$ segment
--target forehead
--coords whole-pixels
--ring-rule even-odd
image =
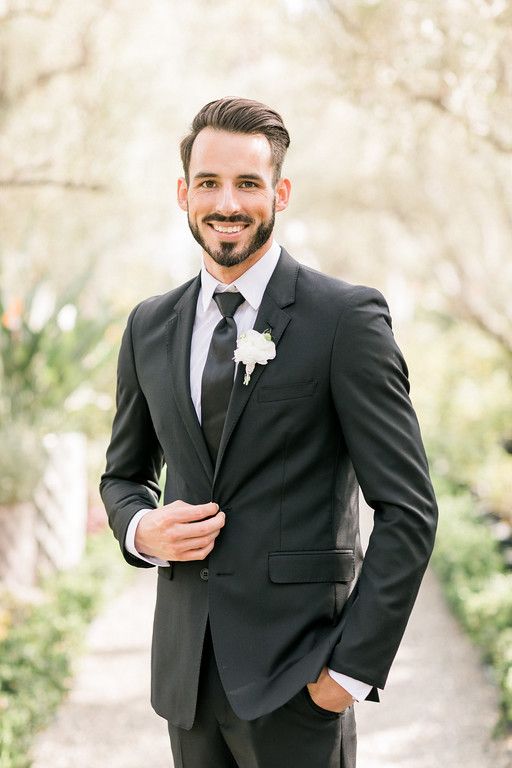
[[[209,128],[204,128],[197,136],[192,147],[189,172],[191,176],[200,173],[209,172],[219,175],[241,175],[245,173],[255,172],[260,174],[272,172],[272,160],[270,144],[264,134],[252,134],[236,133]]]

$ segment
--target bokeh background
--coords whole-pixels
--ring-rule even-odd
[[[278,219],[277,239],[299,260],[345,280],[377,286],[389,300],[396,336],[409,364],[413,394],[441,504],[442,518],[435,564],[450,605],[477,644],[499,693],[498,731],[503,739],[512,719],[512,6],[508,0],[223,0],[87,0],[0,0],[0,578],[3,585],[0,615],[0,768],[21,767],[32,732],[45,723],[69,682],[74,657],[85,627],[111,586],[127,574],[111,575],[117,556],[102,533],[105,521],[96,490],[113,413],[116,355],[128,310],[146,296],[168,290],[198,272],[201,257],[174,196],[180,171],[178,145],[199,107],[216,97],[241,95],[264,101],[280,111],[293,138],[284,169],[294,184],[291,205]],[[29,691],[38,690],[48,706],[36,706]]]

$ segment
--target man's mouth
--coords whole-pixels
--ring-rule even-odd
[[[243,230],[247,225],[243,224],[233,225],[229,226],[223,225],[213,222],[209,224],[214,230],[221,233],[230,234],[237,233]]]

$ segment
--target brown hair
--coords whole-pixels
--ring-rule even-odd
[[[262,103],[249,99],[228,97],[213,101],[205,105],[198,113],[193,120],[190,133],[181,141],[180,150],[185,177],[188,184],[190,160],[193,144],[200,131],[208,127],[235,133],[258,134],[263,134],[269,142],[271,148],[272,162],[274,169],[274,184],[279,179],[286,151],[290,143],[290,137],[281,117],[278,113]]]

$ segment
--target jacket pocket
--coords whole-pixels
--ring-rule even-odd
[[[337,550],[300,551],[286,552],[273,552],[268,554],[268,571],[270,580],[274,583],[307,583],[340,582],[344,583],[352,581],[355,575],[355,563],[353,550],[349,549]]]
[[[258,398],[258,402],[268,402],[307,397],[312,396],[317,388],[318,383],[315,379],[311,381],[294,383],[277,386],[263,386],[257,389]]]

